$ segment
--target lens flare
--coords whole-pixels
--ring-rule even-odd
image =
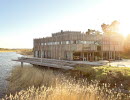
[[[128,34],[130,34],[130,26],[129,28],[130,24],[126,23],[121,23],[119,28],[119,32],[125,37],[127,37]]]

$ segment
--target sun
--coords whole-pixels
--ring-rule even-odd
[[[121,23],[119,27],[119,33],[120,33],[125,37],[127,37],[128,34],[130,34],[130,24],[128,23]]]

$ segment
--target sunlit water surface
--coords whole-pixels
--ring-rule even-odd
[[[7,82],[6,78],[10,75],[10,72],[14,66],[19,65],[21,64],[18,62],[12,61],[12,59],[18,59],[16,58],[21,57],[21,55],[14,52],[0,52],[0,98],[5,95],[7,87]]]

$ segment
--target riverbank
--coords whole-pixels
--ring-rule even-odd
[[[8,49],[0,48],[0,52],[14,52],[18,53],[22,55],[26,55],[29,56],[27,55],[32,56],[33,54],[33,50],[31,49]]]
[[[27,66],[23,67],[15,67],[12,72],[10,77],[8,78],[10,91],[13,91],[13,94],[5,97],[5,99],[22,100],[22,99],[27,100],[32,100],[30,99],[37,100],[52,100],[53,97],[53,100],[129,100],[129,94],[125,93],[122,93],[118,87],[114,86],[113,88],[108,84],[104,83],[102,84],[98,81],[94,80],[89,81],[88,78],[82,77],[75,77],[71,76],[70,78],[70,73],[65,71],[61,71],[48,69],[43,69],[36,67]],[[15,93],[14,91],[16,90],[20,92]]]
[[[116,85],[116,87],[124,89],[129,91],[130,89],[130,68],[128,67],[122,67],[106,66],[93,66],[78,65],[78,66],[74,68],[76,69],[73,69],[75,73],[77,73],[78,78],[79,76],[83,78],[87,78],[87,80],[95,80],[100,82],[98,83],[102,83],[109,84],[111,88],[115,87]]]
[[[4,96],[6,92],[8,83],[6,80],[6,78],[10,75],[10,71],[12,70],[14,66],[20,65],[20,63],[12,61],[12,59],[18,59],[16,58],[21,57],[21,55],[14,52],[1,52],[0,55],[0,98]]]
[[[44,65],[48,66],[48,67],[64,69],[70,70],[70,75],[74,76],[75,77],[87,78],[87,80],[92,81],[90,80],[95,80],[101,82],[99,83],[104,83],[111,84],[111,87],[115,86],[115,83],[119,88],[121,84],[123,85],[124,89],[129,90],[130,86],[129,84],[126,84],[130,82],[130,67],[128,66],[129,67],[123,66],[124,67],[116,66],[109,66],[107,65],[99,66],[101,65],[105,62],[103,61],[94,62],[82,61],[67,61],[52,59],[46,59],[44,58],[42,63],[41,64],[41,59],[39,58],[40,59],[36,58],[38,59],[30,58],[23,58],[25,59],[21,59],[20,62],[27,62],[25,63],[29,62],[29,64],[32,60],[34,65],[40,65],[40,63],[42,67],[45,68]],[[129,60],[119,60],[118,63],[121,62],[128,61]],[[116,64],[118,62],[116,62],[114,61]],[[104,63],[106,64],[106,62]],[[111,63],[109,64],[111,65]],[[67,65],[67,69],[66,67]]]
[[[0,52],[17,52],[17,50],[0,50]]]
[[[33,50],[31,49],[21,49],[16,52],[22,55],[33,56]]]

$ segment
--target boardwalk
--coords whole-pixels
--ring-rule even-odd
[[[98,62],[94,62],[80,61],[71,61],[63,60],[49,59],[44,58],[40,59],[42,58],[38,58],[32,57],[34,58],[20,57],[22,58],[18,58],[18,60],[12,60],[15,61],[21,62],[22,67],[23,65],[23,63],[29,63],[34,65],[45,66],[55,68],[66,69],[67,70],[75,68],[73,66],[77,65],[78,64],[92,65],[97,66],[104,65]]]
[[[17,61],[23,63],[29,63],[35,65],[45,66],[50,67],[64,69],[72,69],[74,68],[70,66],[74,66],[75,64],[65,61],[52,59],[48,59],[42,58],[42,60],[39,58],[27,58],[21,57],[23,58],[19,58],[18,60],[14,60],[12,61]]]

